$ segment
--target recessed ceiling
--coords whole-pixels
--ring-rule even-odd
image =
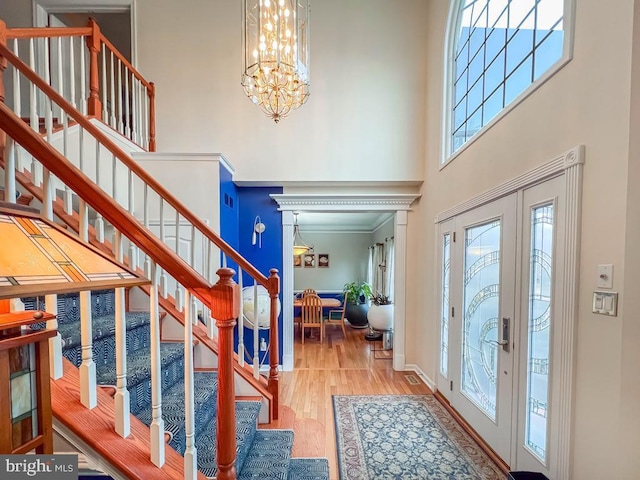
[[[392,218],[394,214],[386,212],[310,212],[300,211],[298,214],[298,221],[301,231],[341,231],[364,232],[372,232]]]

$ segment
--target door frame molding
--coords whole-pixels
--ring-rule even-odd
[[[561,295],[558,300],[561,304],[562,317],[556,323],[556,335],[560,336],[561,349],[555,354],[554,365],[554,374],[559,377],[560,390],[558,403],[555,407],[555,417],[558,424],[558,442],[557,451],[549,453],[557,458],[557,479],[571,479],[571,434],[574,392],[576,331],[578,307],[580,247],[580,228],[583,172],[585,157],[585,145],[579,145],[548,162],[462,203],[436,215],[434,223],[438,224],[465,212],[497,199],[558,176],[564,176],[566,214],[564,223],[565,233],[564,243],[565,261],[560,267],[562,271]],[[438,340],[435,357],[438,366],[440,348]],[[440,231],[436,227],[436,236],[439,242]]]
[[[294,361],[293,354],[294,333],[293,328],[293,238],[294,211],[347,212],[394,212],[394,290],[395,294],[394,306],[393,368],[400,371],[406,369],[405,346],[406,286],[407,232],[408,214],[414,201],[419,198],[420,194],[338,194],[292,193],[269,195],[278,203],[278,210],[282,212],[283,258],[283,270],[281,278],[283,325],[283,355],[282,368],[286,371],[293,370]]]

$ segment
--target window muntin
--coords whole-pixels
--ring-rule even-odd
[[[454,153],[516,98],[562,58],[565,38],[563,13],[564,0],[461,0],[458,5],[452,51],[451,96],[448,146],[448,153]]]

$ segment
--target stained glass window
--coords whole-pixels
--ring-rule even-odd
[[[37,412],[37,402],[35,349],[33,343],[9,349],[8,353],[9,359],[11,411],[12,433],[12,442],[14,449],[30,440],[38,433]]]
[[[548,428],[549,376],[550,341],[552,317],[551,313],[553,261],[553,205],[549,205],[532,209],[531,222],[530,265],[528,331],[527,394],[525,444],[532,452],[544,462],[546,461]]]

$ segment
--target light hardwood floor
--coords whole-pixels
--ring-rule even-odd
[[[301,345],[299,329],[295,333],[294,359],[295,367],[293,372],[282,372],[280,376],[280,397],[281,407],[279,420],[270,424],[270,428],[294,428],[295,434],[292,457],[328,457],[331,479],[338,479],[337,454],[332,395],[377,394],[424,394],[433,392],[412,372],[395,372],[392,368],[391,351],[372,351],[381,348],[381,341],[371,342],[364,340],[365,329],[356,330],[348,326],[346,340],[339,326],[328,326],[324,342],[321,346],[318,338],[305,340],[305,344]],[[410,376],[419,383],[413,386],[406,376]]]

